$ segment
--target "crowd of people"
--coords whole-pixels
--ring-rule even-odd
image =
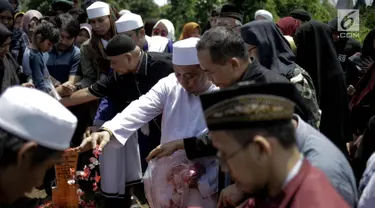
[[[235,207],[248,208],[263,207],[366,208],[375,207],[375,139],[375,98],[375,29],[371,30],[362,43],[339,30],[337,18],[325,23],[314,20],[308,11],[297,9],[276,21],[268,10],[255,11],[253,22],[243,22],[243,12],[233,4],[226,4],[211,13],[207,25],[189,22],[182,27],[178,38],[173,23],[167,19],[154,20],[145,18],[128,10],[119,11],[110,4],[100,1],[85,1],[81,10],[72,2],[67,0],[52,0],[50,14],[43,14],[35,10],[21,12],[18,0],[0,0],[0,207],[33,207],[23,195],[34,188],[43,189],[51,196],[51,187],[55,179],[53,164],[59,163],[62,153],[69,148],[80,153],[78,166],[84,166],[94,149],[100,149],[100,194],[104,207],[131,207],[135,197],[152,208],[179,207]]]

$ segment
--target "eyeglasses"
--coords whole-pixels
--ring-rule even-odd
[[[157,28],[156,28],[154,29],[153,30],[153,35],[158,36],[166,37],[168,33],[166,30],[161,30]]]
[[[227,172],[229,171],[229,169],[227,161],[234,157],[250,144],[253,140],[251,138],[244,143],[243,142],[242,146],[235,151],[228,155],[223,155],[219,150],[217,153],[217,157],[219,161],[222,171]]]

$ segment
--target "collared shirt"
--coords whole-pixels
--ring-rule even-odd
[[[108,97],[108,99],[113,105],[115,112],[120,112],[128,105],[133,101],[137,99],[142,95],[148,92],[160,79],[165,77],[173,72],[173,67],[170,54],[152,53],[147,53],[147,55],[143,56],[140,67],[137,73],[132,73],[121,75],[115,73],[111,73],[107,76],[102,78],[95,83],[89,87],[89,90],[94,96],[102,98],[104,97]]]
[[[296,140],[298,148],[307,160],[315,167],[323,171],[333,186],[349,205],[356,208],[357,200],[357,187],[353,171],[349,163],[344,155],[326,136],[304,121],[298,116],[294,114],[294,118],[298,123],[296,130]]]
[[[81,74],[79,70],[80,58],[80,52],[79,48],[73,45],[73,46],[66,51],[64,52],[59,52],[54,46],[53,49],[47,54],[49,55],[48,60],[46,65],[51,76],[58,80],[59,82],[63,83],[67,81],[68,81],[70,75],[79,75]]]
[[[189,93],[178,83],[175,74],[171,74],[167,77],[162,79],[147,93],[131,103],[127,108],[110,121],[106,122],[103,126],[113,132],[114,136],[118,139],[120,143],[125,144],[127,139],[138,129],[143,125],[162,113],[163,115],[162,124],[161,131],[162,129],[161,143],[163,144],[174,140],[201,135],[207,129],[199,98],[200,97]],[[208,92],[218,88],[212,84],[207,91]]]
[[[301,168],[303,163],[303,158],[304,158],[302,154],[300,154],[300,157],[296,164],[294,165],[292,169],[288,174],[284,182],[282,187],[284,188],[290,181],[292,181],[293,178],[297,175]]]

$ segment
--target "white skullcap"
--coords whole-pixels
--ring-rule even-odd
[[[57,100],[46,93],[38,90],[19,86],[7,88],[0,98],[0,128],[10,133],[23,139],[36,142],[40,145],[55,150],[64,150],[70,147],[70,142],[77,126],[77,118]]]
[[[144,26],[142,18],[140,15],[132,13],[128,13],[123,15],[115,22],[117,33],[121,33],[133,30],[140,28]]]
[[[121,16],[125,14],[131,13],[131,11],[127,10],[121,10],[119,13]]]
[[[257,16],[261,16],[268,20],[274,21],[273,20],[273,16],[269,11],[265,10],[258,10],[255,12],[254,19],[258,18],[257,17]]]
[[[93,19],[96,18],[110,15],[110,5],[106,3],[99,1],[97,1],[90,5],[87,9],[87,14],[89,19]]]
[[[198,59],[196,46],[199,40],[199,38],[193,37],[190,38],[178,41],[173,44],[173,50],[172,63],[176,65],[180,65],[184,66],[189,65],[195,65],[199,64],[199,60]]]

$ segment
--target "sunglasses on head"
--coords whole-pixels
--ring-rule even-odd
[[[168,32],[164,30],[162,30],[155,28],[157,29],[153,29],[153,35],[157,36],[161,35],[159,36],[166,37],[168,33]]]

